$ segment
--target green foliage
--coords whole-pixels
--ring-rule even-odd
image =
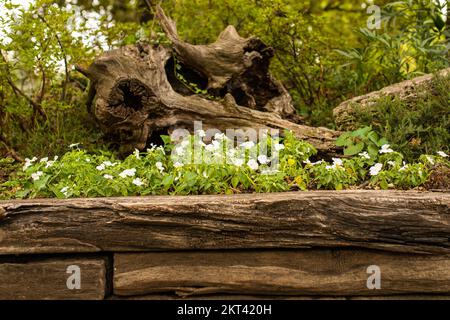
[[[347,59],[345,67],[350,67],[350,73],[355,95],[362,92],[373,91],[385,86],[426,73],[431,73],[450,65],[449,60],[450,43],[449,38],[449,31],[442,19],[442,6],[436,1],[409,0],[391,2],[385,5],[381,13],[382,21],[382,30],[370,30],[366,28],[362,28],[358,31],[360,46],[350,49],[337,51]]]
[[[74,150],[67,153],[62,157],[26,159],[22,169],[1,186],[0,198],[25,198],[48,197],[67,198],[167,194],[227,194],[245,192],[272,192],[296,189],[305,190],[309,188],[338,190],[355,187],[368,182],[372,188],[399,188],[410,189],[424,184],[433,165],[440,163],[449,166],[446,154],[424,155],[418,163],[406,164],[402,155],[384,146],[372,158],[366,151],[349,159],[334,158],[332,164],[324,161],[311,162],[310,159],[316,152],[312,146],[295,138],[291,133],[287,133],[283,143],[267,138],[256,144],[247,142],[235,147],[229,144],[230,140],[224,135],[216,135],[211,144],[205,145],[199,135],[191,136],[181,142],[167,141],[166,147],[153,147],[144,153],[135,152],[123,160],[118,160],[113,154],[106,152],[90,154],[76,146]],[[271,168],[271,162],[275,161],[275,157],[280,160],[277,168]],[[192,163],[195,151],[202,161]],[[267,147],[267,156],[257,151]],[[257,160],[249,155],[257,155]],[[181,159],[190,161],[180,163]]]
[[[407,102],[387,97],[382,98],[371,105],[370,110],[356,110],[355,114],[356,122],[359,126],[364,126],[371,125],[374,131],[386,138],[393,146],[397,150],[403,154],[408,161],[412,161],[417,158],[422,154],[431,154],[440,150],[450,152],[450,92],[448,88],[450,87],[450,76],[445,78],[441,77],[435,78],[430,88],[424,88],[422,92],[416,92],[417,99]]]
[[[355,131],[343,133],[336,141],[336,145],[344,148],[344,155],[351,156],[361,153],[363,150],[367,150],[368,154],[372,157],[376,156],[380,147],[387,144],[389,142],[384,138],[380,139],[377,133],[373,131],[371,127],[364,127]]]

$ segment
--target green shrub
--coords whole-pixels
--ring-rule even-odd
[[[360,110],[355,112],[356,123],[360,126],[371,126],[379,135],[387,138],[394,148],[403,154],[408,161],[412,161],[417,158],[422,154],[432,154],[440,150],[450,152],[450,76],[445,78],[435,78],[433,82],[432,88],[427,88],[422,92],[416,92],[419,98],[413,101],[403,101],[386,97],[382,98],[371,106],[369,110]]]

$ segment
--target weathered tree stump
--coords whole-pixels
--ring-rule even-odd
[[[172,44],[170,46],[143,44],[127,46],[105,53],[98,57],[87,70],[79,68],[92,82],[90,96],[92,100],[96,95],[94,114],[103,131],[127,149],[143,149],[151,142],[155,142],[161,134],[170,134],[175,129],[183,128],[193,132],[193,121],[202,121],[203,129],[217,129],[223,131],[227,129],[268,129],[291,130],[299,138],[308,141],[322,153],[335,153],[334,141],[338,132],[325,128],[314,128],[299,124],[301,119],[296,113],[289,94],[280,82],[273,78],[269,72],[269,65],[274,51],[256,37],[241,38],[233,26],[227,27],[219,36],[217,42],[206,45],[193,45],[185,42],[179,38],[176,30],[175,23],[165,16],[163,10],[158,6],[156,17]],[[202,96],[193,92],[174,74],[177,68],[187,82],[196,84],[199,90],[208,94]]]

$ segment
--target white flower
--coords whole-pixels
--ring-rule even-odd
[[[325,168],[328,170],[330,170],[335,169],[335,165],[327,165]]]
[[[48,161],[46,164],[45,168],[50,168],[48,167],[54,166],[52,165],[56,162],[54,161]]]
[[[187,140],[183,140],[181,143],[181,147],[185,148],[189,146],[191,142],[189,141],[191,140],[185,139]]]
[[[432,165],[434,165],[435,164],[434,159],[430,156],[427,155],[426,158],[428,162]]]
[[[333,162],[333,166],[343,166],[343,161],[339,158],[332,158]]]
[[[102,164],[107,167],[115,166],[117,163],[113,163],[110,161],[104,161]]]
[[[440,155],[440,156],[445,158],[449,157],[449,155],[442,151],[438,151],[437,154]]]
[[[70,143],[69,148],[79,148],[77,147],[81,144],[79,143],[73,143],[75,144],[71,144]]]
[[[109,180],[113,179],[113,176],[109,174],[104,174],[103,176],[104,178]]]
[[[96,166],[96,168],[98,171],[102,171],[105,170],[105,164],[103,163],[100,165]]]
[[[311,164],[311,161],[309,159],[305,159],[307,160],[303,161],[304,164]]]
[[[31,176],[34,181],[36,181],[40,179],[40,178],[43,174],[43,172],[41,171],[37,171],[37,172],[32,174]]]
[[[205,149],[210,152],[214,152],[215,150],[215,146],[213,144],[209,144],[205,146]]]
[[[165,171],[164,170],[164,167],[162,163],[160,162],[156,162],[155,165],[157,169],[161,172]]]
[[[214,135],[214,139],[217,140],[222,140],[226,138],[225,134],[223,133],[217,133]]]
[[[43,162],[47,162],[48,161],[48,157],[45,157],[41,159],[40,162],[42,163]]]
[[[175,148],[175,152],[176,154],[181,156],[185,154],[185,149],[181,146],[179,146]]]
[[[197,130],[196,132],[199,137],[202,138],[206,136],[206,132],[203,130]]]
[[[26,161],[23,167],[23,171],[24,171],[29,167],[33,165],[31,162],[27,161]]]
[[[183,166],[183,164],[179,162],[176,162],[172,165],[176,168],[179,168]]]
[[[371,176],[375,176],[379,174],[379,173],[382,169],[383,168],[383,164],[379,163],[377,163],[371,167],[370,170],[370,174]]]
[[[131,177],[135,176],[136,170],[137,169],[133,168],[131,169],[127,169],[123,171],[119,174],[120,177],[125,178],[128,176]]]
[[[54,156],[53,161],[56,161],[60,158],[58,156]]]
[[[396,164],[396,162],[394,161],[388,161],[387,163],[391,166],[395,166]]]
[[[132,182],[133,184],[137,186],[141,186],[144,185],[143,181],[139,178],[135,178]]]
[[[140,153],[138,149],[135,149],[134,151],[134,155],[138,161],[140,158]]]
[[[236,159],[234,159],[233,163],[235,166],[240,167],[244,164],[244,159],[238,158]]]
[[[256,160],[252,159],[250,159],[247,163],[247,164],[252,170],[256,170],[260,167],[259,166]]]
[[[89,162],[90,164],[91,160],[90,158],[86,158],[85,160],[88,164]]]
[[[255,143],[252,141],[249,141],[242,143],[240,146],[246,149],[250,149],[255,146]]]
[[[359,153],[358,155],[363,158],[367,159],[371,159],[370,155],[366,152],[361,152],[363,153]]]
[[[404,161],[403,163],[403,165],[399,170],[399,171],[403,171],[407,169],[408,167],[408,163],[407,165]]]
[[[59,191],[62,193],[67,197],[68,195],[69,187],[67,186],[65,187],[64,187]]]
[[[386,145],[383,145],[379,151],[380,154],[389,153],[395,152],[390,148],[390,145],[388,144],[384,144]]]
[[[262,164],[266,164],[270,161],[269,160],[266,155],[259,155],[258,157],[258,161]]]
[[[274,144],[273,146],[276,151],[279,151],[285,149],[285,146],[282,144],[276,143],[278,144]]]
[[[213,142],[212,140],[212,145],[213,145],[215,150],[218,150],[220,147],[220,142],[216,140],[214,140]]]

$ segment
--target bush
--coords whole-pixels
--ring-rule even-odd
[[[450,77],[441,78],[434,78],[431,88],[424,88],[424,93],[417,92],[418,99],[413,101],[403,101],[386,97],[382,98],[370,107],[370,111],[366,110],[358,110],[354,113],[357,126],[370,126],[381,136],[386,137],[396,150],[402,153],[408,161],[412,161],[417,158],[422,154],[431,154],[441,150],[446,152],[450,151]]]

